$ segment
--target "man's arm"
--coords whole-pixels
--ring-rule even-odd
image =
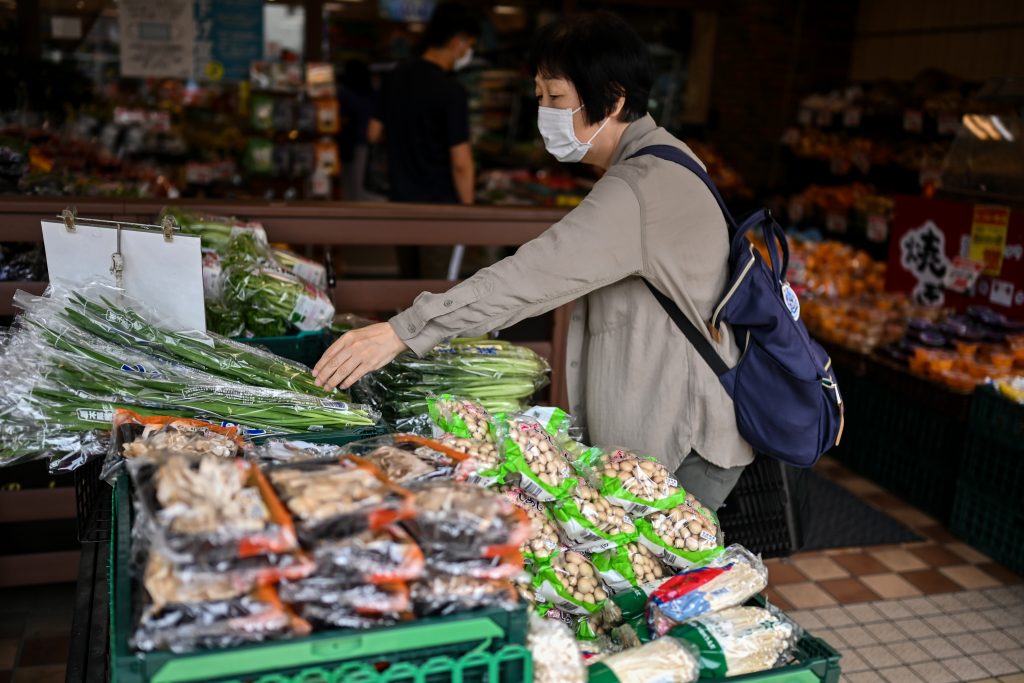
[[[382,142],[384,137],[384,124],[378,119],[374,117],[369,120],[367,131],[367,139],[370,144],[378,144]]]
[[[475,169],[470,142],[466,142],[450,147],[450,154],[453,180],[455,188],[461,203],[466,205],[473,204],[475,199]]]

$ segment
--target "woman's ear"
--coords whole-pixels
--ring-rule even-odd
[[[609,117],[620,120],[620,115],[624,109],[625,101],[624,96],[620,96],[617,101]]]

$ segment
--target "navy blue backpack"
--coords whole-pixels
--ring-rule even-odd
[[[735,367],[729,369],[705,335],[682,312],[676,303],[645,281],[653,295],[719,378],[734,403],[739,434],[757,451],[793,466],[810,467],[841,438],[843,425],[843,404],[829,356],[811,337],[799,317],[799,301],[786,279],[790,253],[785,233],[767,210],[758,211],[738,226],[709,176],[694,159],[678,148],[657,144],[642,149],[632,156],[649,155],[679,164],[697,175],[714,195],[727,221],[730,240],[729,266],[731,274],[725,292],[707,327],[714,338],[723,322],[730,325],[744,352]],[[746,234],[759,226],[763,232],[770,260],[767,264]]]

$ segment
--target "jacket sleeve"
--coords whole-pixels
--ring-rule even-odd
[[[418,355],[423,355],[440,342],[458,336],[473,336],[509,326],[523,319],[544,313],[601,287],[641,272],[643,268],[642,209],[634,191],[626,181],[612,175],[607,175],[599,181],[580,205],[538,237],[525,244],[513,255],[483,270],[443,294],[421,293],[410,308],[391,318],[390,323],[400,338]]]

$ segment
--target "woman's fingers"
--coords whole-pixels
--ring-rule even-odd
[[[350,355],[341,362],[331,374],[327,375],[323,385],[325,389],[331,390],[349,378],[357,368],[364,364],[362,359],[355,356]],[[342,388],[347,388],[357,380],[361,375],[355,377],[347,384]]]
[[[313,368],[313,373],[314,378],[318,378],[324,369],[342,350],[346,349],[350,342],[348,334],[353,334],[353,331],[343,335],[330,346]]]
[[[399,353],[407,348],[405,344],[397,335],[388,323],[380,323],[346,333],[332,345],[314,367],[313,374],[318,386],[330,390],[341,384],[343,389],[349,388],[365,374],[382,367],[395,358]]]

